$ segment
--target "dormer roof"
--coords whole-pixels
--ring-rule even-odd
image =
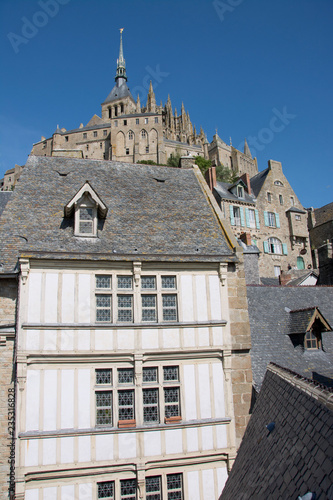
[[[98,213],[101,218],[105,218],[107,214],[108,209],[99,196],[87,180],[85,183],[79,190],[71,200],[65,205],[64,210],[65,217],[70,217],[74,210],[76,202],[77,203],[87,194],[91,199],[96,204],[98,209]]]
[[[310,331],[315,321],[319,320],[322,325],[323,331],[331,331],[332,328],[328,322],[324,317],[317,306],[312,307],[290,311],[290,325],[289,334],[293,334],[304,333]]]

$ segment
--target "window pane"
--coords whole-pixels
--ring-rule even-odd
[[[96,369],[95,374],[96,372],[96,384],[112,384],[111,369]]]
[[[154,276],[144,276],[142,277],[141,278],[141,288],[144,289],[151,289],[155,290],[156,288],[156,277]]]
[[[122,480],[120,481],[121,493],[121,500],[136,500],[136,481],[135,479],[132,479],[128,480]]]
[[[142,295],[142,321],[157,321],[157,316],[156,299],[156,295]]]
[[[148,368],[143,368],[143,382],[146,383],[153,382],[157,382],[157,368],[155,367],[146,367]]]
[[[121,289],[132,289],[132,277],[130,276],[119,276],[117,277],[118,281],[118,288]]]
[[[125,391],[119,391],[118,394],[119,417],[119,420],[130,420],[134,419],[134,391],[132,390],[127,390]]]
[[[176,416],[180,416],[179,394],[179,388],[166,388],[164,389],[165,411],[165,416],[168,417]]]
[[[93,232],[93,222],[91,221],[80,221],[79,226],[79,232],[83,234],[92,234]]]
[[[97,391],[96,394],[96,425],[112,425],[112,391]]]
[[[182,490],[182,474],[169,474],[171,475],[167,475],[167,482],[168,500],[181,500],[183,499]]]
[[[111,276],[105,275],[98,275],[100,276],[96,276],[96,288],[101,289],[111,289]]]
[[[80,220],[92,220],[93,218],[93,209],[91,208],[80,208]]]
[[[134,369],[132,368],[126,368],[122,369],[118,369],[118,384],[127,383],[133,384],[134,382]]]
[[[162,496],[161,495],[161,479],[160,475],[155,477],[147,477],[146,480],[146,500],[161,500]]]
[[[163,321],[177,321],[177,308],[176,295],[162,295],[163,315]]]
[[[133,299],[132,295],[118,295],[118,321],[126,322],[130,322],[133,320],[132,307],[132,299]]]
[[[179,370],[178,366],[166,366],[168,367],[163,367],[163,371],[164,381],[179,381]]]
[[[143,389],[143,410],[144,422],[159,422],[158,401],[158,389]]]
[[[162,288],[165,289],[175,289],[176,287],[176,277],[174,276],[162,276]]]
[[[99,294],[101,295],[96,295],[96,321],[105,322],[110,322],[111,320],[111,295],[105,295]]]
[[[113,500],[114,498],[114,483],[110,481],[106,482],[98,483],[98,499],[103,498]]]

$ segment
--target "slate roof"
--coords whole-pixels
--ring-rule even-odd
[[[251,357],[254,386],[256,390],[260,389],[269,362],[274,362],[282,366],[293,370],[305,377],[326,380],[327,385],[333,383],[333,332],[322,332],[322,349],[314,350],[307,350],[299,343],[293,341],[290,328],[290,311],[309,308],[318,307],[321,313],[331,326],[333,323],[333,287],[326,286],[300,287],[263,286],[247,285],[248,306],[252,341]]]
[[[12,191],[0,191],[0,215],[1,215],[5,208],[12,195]]]
[[[293,206],[290,207],[290,208],[286,210],[286,214],[287,212],[291,212],[300,214],[304,214],[307,212],[305,211]]]
[[[111,91],[103,103],[104,104],[106,104],[114,101],[118,99],[123,98],[129,97],[135,102],[131,93],[126,83],[122,83],[122,85],[118,86],[116,81],[116,83]]]
[[[265,181],[269,171],[269,167],[256,175],[250,179],[251,190],[252,190],[256,198],[258,195]]]
[[[215,186],[214,189],[217,193],[221,199],[225,199],[233,201],[240,203],[240,202],[251,203],[253,206],[255,202],[254,197],[250,195],[244,190],[244,198],[240,198],[235,195],[231,192],[228,190],[230,189],[237,184],[238,184],[238,182],[232,184],[218,181]]]
[[[290,499],[295,500],[309,492],[315,493],[317,500],[333,499],[333,462],[332,458],[333,440],[333,391],[315,384],[277,366],[269,365],[263,385],[245,433],[234,464],[221,496],[220,500],[240,499],[264,500]],[[270,433],[266,427],[271,421],[276,425]]]
[[[77,258],[116,260],[141,260],[204,261],[236,260],[235,254],[226,241],[220,223],[203,190],[193,169],[179,169],[105,161],[31,156],[23,171],[20,182],[13,193],[11,201],[11,210],[7,211],[0,224],[0,238],[1,260],[4,264],[4,271],[11,271],[15,266],[19,252],[47,257],[65,258],[69,256]],[[99,222],[98,238],[83,238],[73,236],[74,217],[64,218],[64,208],[87,180],[108,208],[108,216]]]

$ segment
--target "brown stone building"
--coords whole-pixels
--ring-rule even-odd
[[[311,248],[314,266],[319,272],[319,283],[323,285],[333,285],[333,203],[331,203],[317,209],[312,208],[308,210],[308,223],[310,234]]]

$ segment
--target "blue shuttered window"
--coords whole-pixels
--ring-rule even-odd
[[[263,243],[264,253],[269,253],[269,246],[267,241],[264,241]]]
[[[278,213],[275,213],[275,217],[276,225],[277,228],[280,228],[280,224],[279,215]]]
[[[231,225],[234,225],[234,217],[233,206],[231,205],[229,205],[230,213],[230,221]]]
[[[260,229],[259,214],[257,209],[255,209],[255,213],[256,227],[258,229]]]
[[[268,214],[265,210],[264,213],[264,220],[265,226],[269,226],[269,223]]]
[[[283,243],[282,245],[283,253],[284,255],[288,255],[287,244]]]
[[[249,209],[247,208],[245,208],[245,212],[246,224],[247,227],[250,227],[249,214]]]
[[[245,227],[243,226],[245,226],[244,213],[243,207],[240,207],[240,214],[241,226]]]

